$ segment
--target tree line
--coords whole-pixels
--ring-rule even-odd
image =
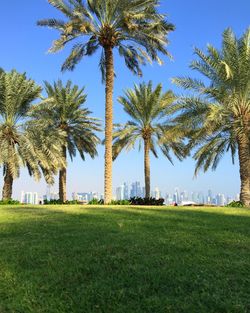
[[[150,155],[158,156],[157,146],[171,163],[172,153],[181,160],[192,153],[196,163],[195,174],[200,170],[215,169],[225,152],[230,151],[233,163],[237,152],[239,159],[241,184],[240,199],[246,206],[250,206],[250,28],[238,39],[230,28],[224,31],[221,50],[208,44],[206,53],[195,48],[196,58],[189,67],[203,76],[205,80],[189,77],[180,77],[172,79],[174,83],[190,91],[188,96],[179,96],[170,91],[164,91],[161,83],[154,88],[152,82],[135,85],[133,89],[128,89],[119,101],[130,119],[125,125],[113,125],[114,52],[115,48],[124,59],[127,67],[136,75],[142,76],[141,66],[154,61],[163,64],[160,55],[171,56],[166,48],[168,44],[168,34],[176,27],[167,21],[166,16],[158,11],[159,0],[49,0],[50,4],[59,10],[64,16],[64,21],[52,18],[39,21],[38,25],[53,28],[59,31],[59,38],[53,42],[50,52],[58,52],[68,43],[75,40],[71,53],[62,66],[62,70],[73,70],[83,57],[92,55],[101,48],[100,68],[105,86],[105,170],[104,177],[105,187],[104,202],[110,203],[112,196],[112,162],[123,149],[133,148],[137,140],[144,146],[144,164],[146,196],[150,195]],[[0,162],[3,166],[4,176],[3,199],[11,198],[13,179],[19,176],[20,166],[26,166],[30,174],[39,179],[43,174],[47,182],[53,182],[54,174],[59,171],[59,194],[62,201],[66,201],[66,169],[67,155],[73,158],[78,150],[83,160],[86,153],[93,157],[97,155],[96,146],[100,141],[96,133],[101,130],[100,121],[90,116],[91,112],[83,106],[86,98],[84,90],[68,81],[64,86],[60,80],[52,85],[45,83],[47,97],[38,104],[32,105],[33,101],[39,97],[42,89],[24,75],[13,71],[9,73],[2,72],[0,79],[0,112],[1,120],[0,131],[1,143]]]

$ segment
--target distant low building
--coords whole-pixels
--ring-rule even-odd
[[[82,202],[86,202],[86,203],[94,199],[100,200],[99,194],[96,192],[93,191],[89,192],[78,192],[80,193],[73,192],[72,195],[72,199],[75,200]]]

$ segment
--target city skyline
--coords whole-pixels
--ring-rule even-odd
[[[239,200],[239,194],[227,194],[217,191],[210,189],[203,191],[182,189],[177,186],[172,190],[161,189],[156,186],[151,189],[151,196],[157,199],[162,198],[164,199],[166,205],[170,205],[174,203],[181,204],[187,203],[206,204],[221,205],[225,205],[234,200]],[[133,197],[145,197],[145,188],[143,184],[139,181],[134,181],[130,183],[125,182],[116,187],[113,196],[113,200],[128,200]],[[59,196],[58,192],[50,186],[47,186],[46,190],[43,194],[39,195],[38,192],[22,191],[20,199],[21,203],[33,204],[37,204],[45,200],[57,200]],[[103,199],[103,194],[93,190],[91,191],[72,192],[71,197],[72,200],[76,200],[87,203],[93,199]]]

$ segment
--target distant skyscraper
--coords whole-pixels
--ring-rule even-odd
[[[175,190],[173,197],[174,202],[178,203],[179,205],[180,201],[180,197],[179,188],[176,187]]]
[[[192,192],[191,195],[191,200],[196,203],[199,203],[199,196],[197,192]]]
[[[128,185],[125,183],[122,184],[122,185],[116,188],[116,199],[119,200],[125,200],[129,199],[129,192]]]
[[[216,195],[216,205],[223,206],[226,204],[225,194],[224,196],[224,194],[220,194],[220,193]]]
[[[234,199],[230,196],[227,196],[226,203],[227,204],[231,203]]]
[[[38,199],[38,193],[36,192],[26,192],[22,191],[21,196],[21,203],[28,204],[32,204],[37,205],[39,200]]]
[[[160,199],[161,197],[161,193],[158,187],[155,187],[154,193],[154,197],[157,199]]]
[[[116,188],[116,200],[124,200],[124,186],[122,185]]]
[[[187,201],[188,201],[188,193],[185,189],[184,191],[180,192],[180,203]]]
[[[131,188],[130,197],[141,197],[142,195],[141,187],[140,186],[140,182],[136,181],[138,182],[135,182],[131,184]]]
[[[145,187],[142,187],[142,193],[141,197],[145,198],[146,196],[146,191]]]
[[[124,185],[124,199],[127,200],[129,199],[129,188],[127,183],[122,184]]]
[[[199,192],[198,195],[198,203],[200,204],[204,204],[204,196],[202,192]]]
[[[211,189],[210,190],[209,188],[207,197],[206,202],[208,204],[212,204],[213,202],[213,195]]]
[[[46,198],[49,202],[51,200],[50,195],[51,197],[50,186],[51,185],[47,185],[46,192]]]
[[[39,193],[35,192],[33,194],[33,204],[38,204],[39,203],[39,199],[38,194]]]
[[[173,203],[173,198],[171,194],[167,193],[166,192],[165,199],[165,204],[167,204],[168,205]]]

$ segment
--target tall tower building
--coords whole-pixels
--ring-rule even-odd
[[[137,181],[131,184],[131,189],[130,196],[133,197],[141,197],[142,195],[140,184],[141,183]]]
[[[129,188],[127,183],[125,183],[123,184],[124,188],[123,192],[124,191],[123,199],[128,200],[129,198]]]
[[[161,198],[161,193],[158,187],[156,187],[154,191],[154,196],[157,200]]]

